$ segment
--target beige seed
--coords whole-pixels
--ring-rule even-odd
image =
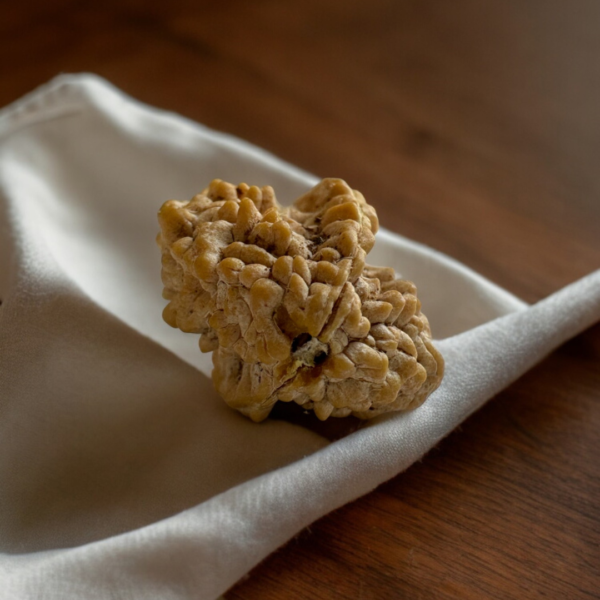
[[[200,350],[213,353],[215,387],[229,405],[255,421],[266,418],[276,401],[295,402],[321,419],[353,415],[368,419],[388,411],[409,410],[419,405],[439,385],[443,372],[443,360],[432,343],[429,324],[422,312],[414,284],[397,278],[392,268],[366,265],[366,255],[374,245],[378,222],[376,212],[360,194],[340,179],[325,179],[286,210],[279,205],[272,188],[231,184],[217,179],[188,202],[169,200],[159,212],[163,297],[168,301],[162,316],[169,325],[200,336]]]

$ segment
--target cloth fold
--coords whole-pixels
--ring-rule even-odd
[[[562,343],[600,319],[600,272],[594,273],[531,307],[452,259],[385,230],[380,233],[369,262],[390,265],[415,282],[447,366],[443,385],[417,411],[378,418],[335,443],[292,423],[271,420],[256,426],[225,406],[211,388],[210,359],[198,353],[196,337],[172,330],[159,319],[162,308],[159,255],[155,245],[156,211],[166,198],[189,199],[215,177],[274,187],[280,201],[287,203],[317,182],[315,178],[242,141],[212,131],[180,117],[139,104],[94,75],[62,76],[0,112],[0,485],[0,586],[5,598],[216,598],[271,552],[320,516],[366,493],[411,465],[475,410]]]

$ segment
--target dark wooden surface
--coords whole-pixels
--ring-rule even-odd
[[[247,139],[316,174],[344,178],[376,205],[385,226],[448,253],[531,303],[600,266],[600,3],[596,0],[369,0],[244,1],[147,3],[135,2],[38,1],[0,2],[0,105],[5,105],[60,72],[95,71],[135,97]],[[561,348],[469,420],[422,461],[371,494],[320,520],[268,559],[226,595],[229,600],[431,598],[600,598],[600,329],[598,325]]]

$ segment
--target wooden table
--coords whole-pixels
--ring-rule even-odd
[[[343,177],[375,204],[386,227],[448,253],[531,303],[600,266],[600,3],[596,0],[457,0],[453,1],[335,0],[179,1],[148,9],[143,1],[84,2],[69,0],[14,2],[0,2],[0,105],[5,105],[60,72],[94,71],[134,96],[249,140],[318,175]],[[422,461],[371,494],[321,519],[269,558],[226,595],[229,600],[432,598],[600,598],[600,326],[596,326],[560,349],[477,413]]]

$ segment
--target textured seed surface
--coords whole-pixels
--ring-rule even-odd
[[[279,206],[272,187],[236,186],[217,179],[188,202],[169,200],[159,210],[160,233],[157,240],[162,252],[163,297],[168,301],[162,316],[168,324],[185,332],[200,334],[200,350],[213,353],[213,381],[226,403],[257,422],[267,417],[276,401],[296,402],[322,419],[352,415],[366,419],[389,411],[410,410],[420,405],[440,384],[445,362],[432,343],[429,323],[421,310],[414,283],[396,278],[393,268],[366,265],[365,258],[374,245],[378,223],[375,209],[341,179],[325,179],[287,208]]]

